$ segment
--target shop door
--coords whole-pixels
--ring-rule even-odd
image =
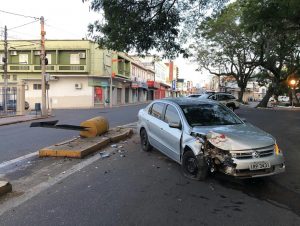
[[[125,88],[125,103],[129,103],[129,88]]]
[[[117,88],[117,104],[121,104],[121,99],[122,89],[121,88]]]
[[[95,87],[94,103],[97,104],[101,104],[103,101],[103,89],[100,87]]]

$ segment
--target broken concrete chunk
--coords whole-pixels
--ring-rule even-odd
[[[103,151],[99,153],[99,154],[101,158],[105,158],[110,156],[110,153],[106,152],[107,151]]]
[[[5,181],[0,181],[0,196],[12,191],[12,186],[9,182]]]
[[[113,148],[117,148],[117,146],[118,145],[114,144],[110,146]]]

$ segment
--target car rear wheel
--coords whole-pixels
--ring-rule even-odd
[[[232,105],[227,105],[228,108],[233,111],[235,110],[235,107]]]
[[[150,151],[151,151],[152,147],[150,143],[149,142],[147,133],[145,129],[143,128],[142,130],[141,128],[140,137],[142,150],[147,152]]]
[[[203,180],[207,177],[208,171],[208,166],[206,162],[204,157],[199,155],[199,156],[196,157],[192,151],[186,151],[183,156],[182,159],[182,166],[183,172],[185,176],[191,179],[198,180]]]

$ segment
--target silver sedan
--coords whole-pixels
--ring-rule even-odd
[[[201,180],[205,179],[208,172],[220,171],[226,174],[241,178],[258,177],[267,176],[285,172],[285,166],[283,154],[279,148],[274,137],[249,123],[245,122],[230,110],[221,104],[211,101],[203,101],[193,98],[171,98],[169,99],[157,100],[148,105],[145,109],[141,109],[138,114],[138,130],[140,135],[142,148],[145,151],[150,151],[152,147],[157,149],[175,161],[182,165],[183,171],[185,175],[191,178]]]

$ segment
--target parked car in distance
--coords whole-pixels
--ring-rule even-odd
[[[17,104],[16,100],[8,100],[7,105],[7,110],[14,111],[16,110],[16,102]],[[28,102],[26,100],[25,103],[25,110],[28,110],[29,108],[30,107]],[[0,103],[0,110],[4,110],[4,106],[3,103]]]
[[[230,110],[223,105],[213,101],[188,98],[172,98],[153,101],[145,108],[140,110],[138,114],[138,131],[141,141],[141,146],[144,151],[149,151],[154,147],[181,165],[185,175],[192,179],[203,180],[207,175],[208,171],[219,171],[231,176],[243,178],[258,177],[268,176],[284,172],[285,168],[284,157],[275,140],[271,135],[250,124],[243,121]]]
[[[283,102],[289,102],[289,97],[287,96],[278,96],[278,101]]]
[[[186,97],[194,98],[197,98],[201,96],[203,94],[191,94]]]
[[[240,106],[240,104],[234,96],[228,93],[223,93],[219,92],[221,93],[206,93],[202,95],[198,98],[204,100],[206,99],[209,100],[217,101],[223,104],[229,108],[233,111],[236,109],[238,109]]]

